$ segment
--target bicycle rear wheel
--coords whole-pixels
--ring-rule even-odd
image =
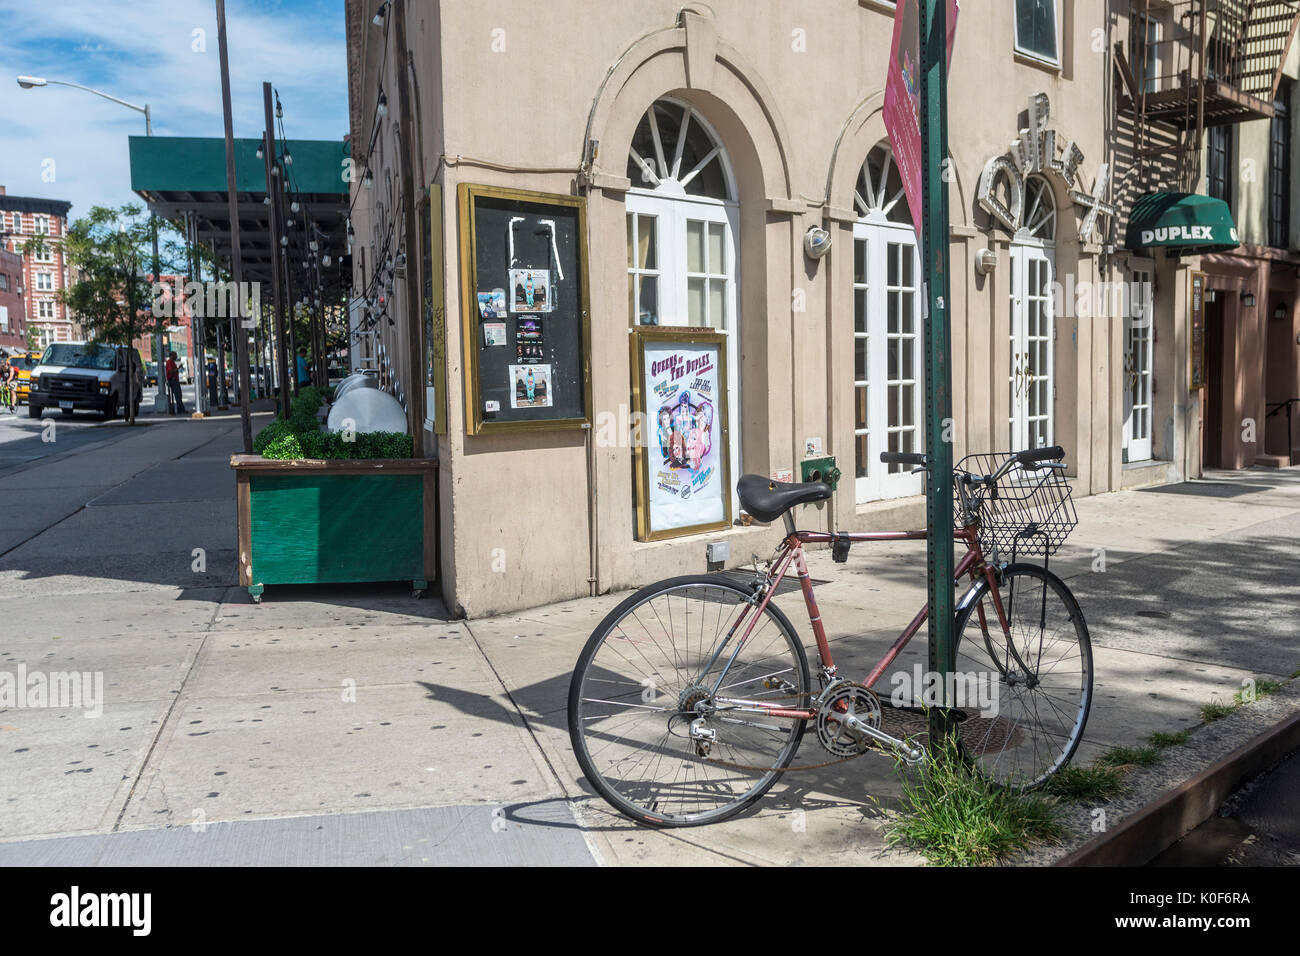
[[[956,623],[956,670],[964,688],[964,718],[958,725],[958,746],[972,767],[995,784],[1023,790],[1038,788],[1071,759],[1082,737],[1090,709],[1093,684],[1091,645],[1085,620],[1072,593],[1057,576],[1036,565],[1014,564],[1002,571],[998,592],[1009,626],[1004,632],[988,581],[980,581],[976,598],[959,613]]]
[[[570,687],[568,714],[572,748],[592,786],[619,811],[640,822],[661,826],[689,826],[716,822],[740,812],[762,796],[793,758],[805,729],[804,720],[729,712],[716,696],[773,702],[788,707],[806,706],[811,694],[807,656],[788,618],[771,603],[756,621],[752,587],[705,574],[668,579],[640,590],[619,605],[596,628],[580,656]],[[747,641],[736,649],[751,621],[755,622]],[[692,736],[692,724],[699,721],[703,735]]]

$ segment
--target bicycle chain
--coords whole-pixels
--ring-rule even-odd
[[[888,755],[879,742],[873,741],[868,747],[859,753],[837,758],[820,763],[777,769],[775,772],[780,774],[816,770],[857,759],[871,752]],[[771,766],[746,765],[695,754],[694,756],[704,762],[733,769],[767,773],[774,771]],[[826,692],[824,691],[816,695],[807,693],[765,698],[774,701],[820,697]]]

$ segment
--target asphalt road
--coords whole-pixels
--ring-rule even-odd
[[[54,455],[64,454],[101,441],[111,441],[125,436],[129,431],[120,419],[107,422],[94,413],[80,412],[68,417],[48,408],[39,421],[29,418],[26,405],[19,405],[13,414],[0,408],[0,476],[33,462]],[[152,410],[157,389],[148,387],[143,394],[140,417],[145,422],[159,420]],[[194,386],[182,386],[182,395],[187,411],[193,411]]]

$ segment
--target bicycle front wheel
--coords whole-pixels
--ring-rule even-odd
[[[716,822],[736,814],[760,798],[792,760],[805,728],[804,720],[736,710],[724,698],[760,701],[788,709],[808,705],[810,678],[806,654],[788,618],[770,603],[758,617],[752,587],[707,574],[674,578],[643,588],[621,603],[596,628],[579,658],[570,687],[568,714],[572,747],[586,778],[617,810],[638,821],[658,826],[688,826]]]
[[[964,715],[957,728],[959,750],[974,769],[995,784],[1022,790],[1038,788],[1070,760],[1081,741],[1090,708],[1093,685],[1092,656],[1087,626],[1074,596],[1057,576],[1037,565],[1012,564],[1001,573],[996,594],[985,579],[977,585],[976,597],[959,613],[956,623],[955,689],[960,685],[959,708]]]

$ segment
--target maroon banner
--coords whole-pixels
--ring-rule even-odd
[[[921,236],[923,219],[922,192],[923,167],[921,149],[919,93],[920,67],[919,4],[926,0],[897,0],[892,45],[886,83],[883,116],[893,153],[893,160],[899,171],[917,236]],[[946,48],[950,64],[959,10],[959,0],[948,0]]]

